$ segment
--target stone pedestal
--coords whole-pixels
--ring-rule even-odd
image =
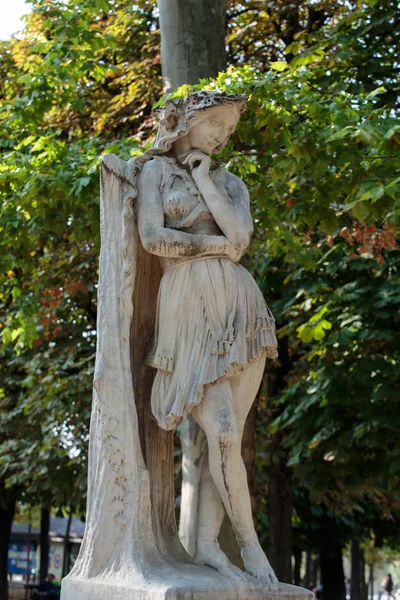
[[[85,580],[72,577],[68,577],[62,581],[62,598],[70,598],[76,600],[310,600],[314,599],[314,594],[310,591],[287,584],[279,584],[273,589],[268,589],[254,578],[247,576],[247,580],[239,584],[209,568],[200,566],[181,563],[183,564],[171,566],[155,571],[154,576],[149,575],[148,580],[141,583],[127,580],[119,580],[113,575],[112,582],[104,578],[94,578]]]

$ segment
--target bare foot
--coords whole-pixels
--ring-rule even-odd
[[[241,553],[245,567],[247,573],[259,580],[271,586],[278,584],[278,580],[269,562],[258,541],[252,540],[241,543]]]
[[[247,581],[246,574],[231,563],[227,557],[220,548],[217,542],[216,542],[205,545],[203,543],[200,547],[198,546],[192,563],[206,565],[216,570],[222,574],[238,581]]]

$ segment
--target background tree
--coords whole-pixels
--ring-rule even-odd
[[[226,0],[205,0],[201,3],[196,0],[158,0],[161,37],[161,57],[164,86],[165,91],[171,91],[186,83],[197,83],[200,79],[218,76],[219,71],[225,70],[226,66],[225,33],[226,9]]]

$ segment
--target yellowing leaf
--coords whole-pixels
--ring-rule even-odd
[[[277,71],[281,72],[288,68],[289,65],[285,62],[281,61],[270,62],[270,68]]]

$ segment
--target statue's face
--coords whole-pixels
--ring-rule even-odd
[[[228,140],[230,136],[235,130],[240,114],[237,108],[230,106],[218,106],[206,111],[200,121],[195,124],[190,130],[187,136],[193,148],[199,150],[209,155],[220,150]]]

